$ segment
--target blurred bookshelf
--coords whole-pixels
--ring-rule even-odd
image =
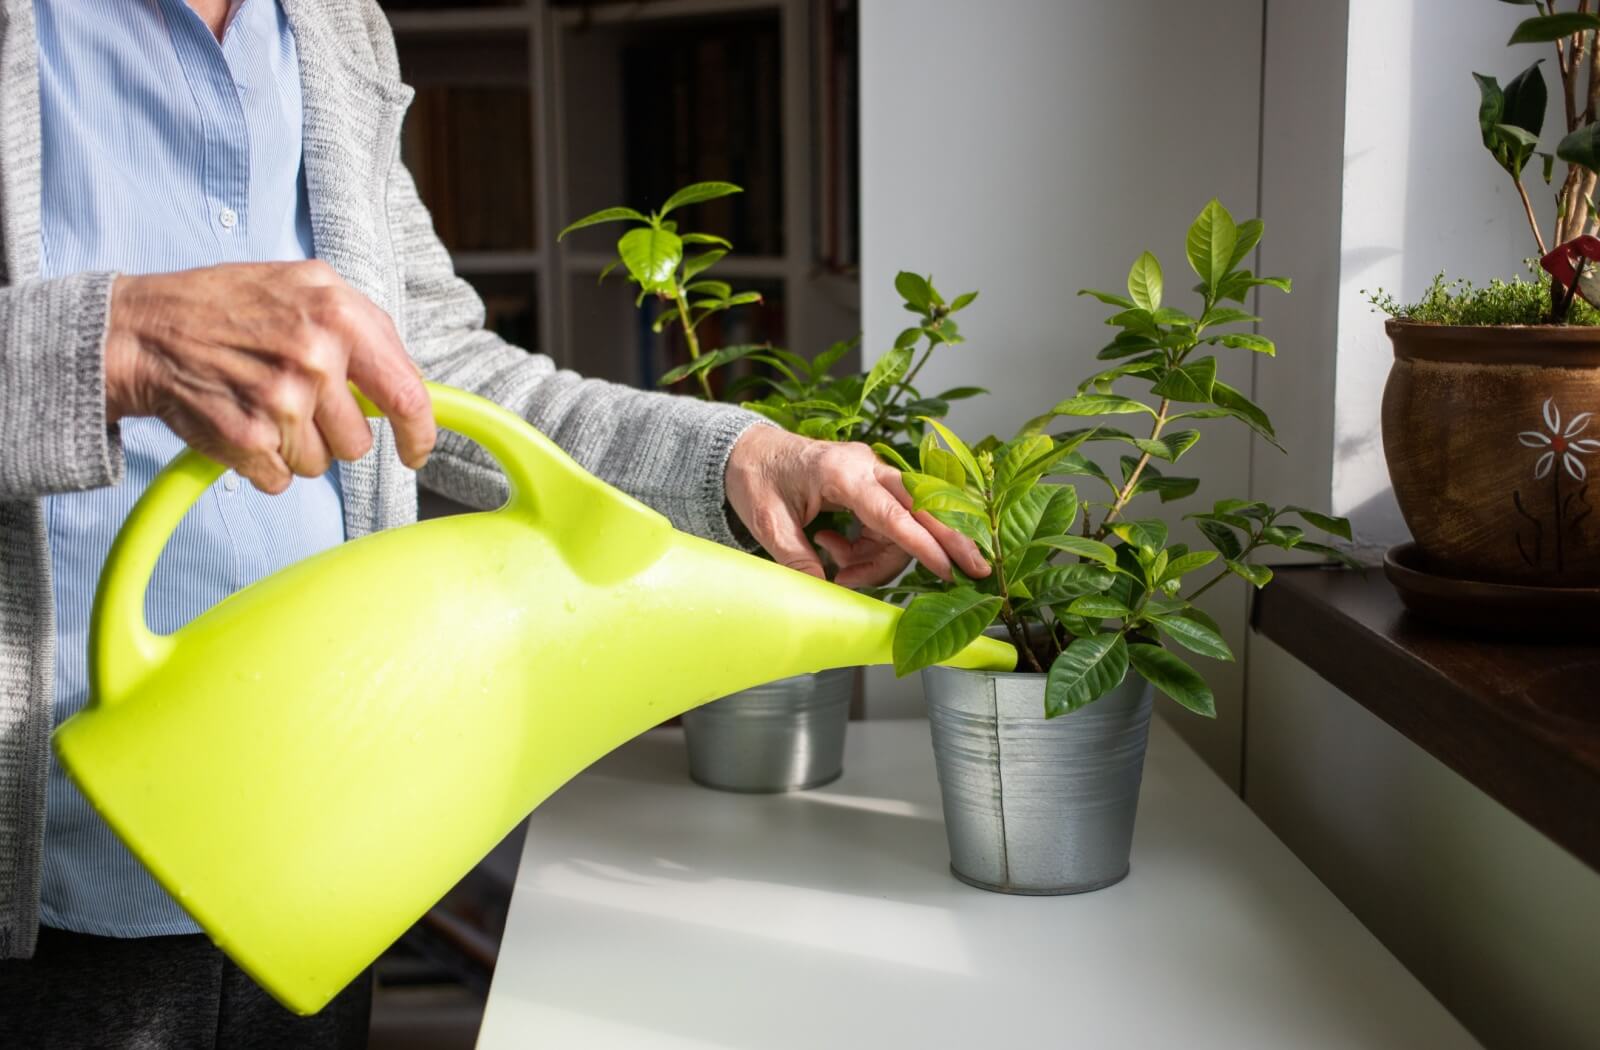
[[[633,287],[615,274],[598,283],[622,227],[585,229],[557,246],[555,236],[568,221],[614,203],[649,209],[684,183],[715,179],[739,183],[747,192],[683,210],[683,226],[729,237],[736,249],[714,275],[763,294],[763,303],[729,312],[703,331],[707,344],[771,341],[809,357],[860,329],[854,0],[488,0],[451,4],[436,0],[386,0],[405,80],[418,91],[403,132],[403,155],[460,274],[483,294],[492,327],[508,339],[588,375],[647,387],[686,356],[679,336],[651,332],[654,308],[635,309]]]

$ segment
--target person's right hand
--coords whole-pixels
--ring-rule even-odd
[[[333,459],[354,460],[369,452],[372,434],[346,382],[353,382],[393,423],[399,456],[409,467],[420,467],[434,446],[436,435],[429,396],[388,315],[319,260],[293,263],[227,264],[177,273],[118,277],[113,285],[105,353],[108,423],[126,416],[157,416],[191,447],[235,470],[265,492],[281,493],[296,475],[315,477],[327,472]]]

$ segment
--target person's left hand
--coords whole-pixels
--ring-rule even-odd
[[[824,510],[849,510],[862,525],[861,538],[853,542],[834,531],[820,531],[815,538],[839,566],[836,582],[845,586],[870,586],[889,582],[915,557],[941,578],[950,580],[952,562],[971,578],[987,577],[991,569],[974,542],[923,512],[915,512],[897,470],[879,461],[869,447],[860,443],[832,443],[808,439],[771,426],[753,426],[737,439],[729,459],[725,485],[728,502],[757,541],[781,564],[823,578],[823,567],[803,529]]]

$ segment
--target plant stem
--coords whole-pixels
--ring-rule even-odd
[[[692,360],[698,360],[701,355],[697,337],[694,331],[686,301],[686,294],[680,285],[674,298]],[[715,401],[706,372],[702,369],[697,375],[705,401]]]
[[[1002,602],[1000,614],[1016,648],[1025,656],[1034,673],[1044,673],[1027,640],[1026,632],[1012,609],[1006,584],[1004,554],[999,538],[1001,534],[998,510],[990,493],[988,497],[991,532],[995,540],[993,573],[998,585]]]
[[[863,436],[870,441],[873,435],[878,433],[897,397],[904,393],[933,352],[935,343],[931,340],[921,357],[894,388],[884,402],[883,407],[878,415],[869,425]]]
[[[1548,252],[1531,205],[1528,195],[1519,175],[1512,177],[1518,191],[1525,209],[1525,213],[1537,243],[1541,258]]]
[[[1208,590],[1233,573],[1230,569],[1225,568],[1214,577],[1188,595],[1183,597],[1183,601],[1192,603]],[[1233,560],[1242,562],[1246,558],[1257,548],[1258,543],[1253,540],[1240,552],[1239,557]]]
[[[1143,471],[1151,458],[1151,453],[1145,450],[1118,495],[1116,500],[1103,519],[1098,530],[1098,535],[1103,538],[1112,522],[1116,520],[1122,509],[1131,498]],[[1153,424],[1150,439],[1156,440],[1167,421],[1167,414],[1170,408],[1170,398],[1163,398]]]

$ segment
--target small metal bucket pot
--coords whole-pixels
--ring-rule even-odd
[[[789,677],[735,693],[692,710],[682,716],[688,750],[690,777],[698,783],[714,789],[751,793],[776,793],[817,787],[837,779],[842,773],[844,741],[853,689],[853,669],[845,668]]]
[[[1044,718],[1045,675],[979,672],[933,667],[922,671],[954,876],[964,882],[990,891],[1032,895],[1084,893],[1118,883],[1127,874],[1152,706],[1151,690],[1132,673],[1112,692],[1077,711],[1051,719]]]

